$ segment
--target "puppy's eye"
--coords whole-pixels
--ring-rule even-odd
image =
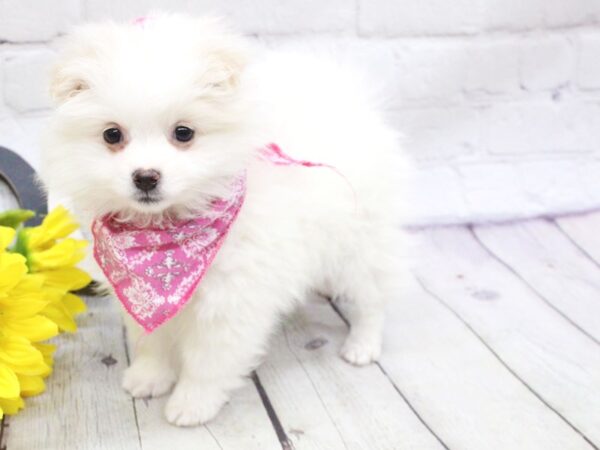
[[[117,144],[123,141],[123,134],[121,130],[120,129],[115,127],[112,127],[107,129],[103,132],[103,138],[105,142],[111,145]]]
[[[177,126],[174,130],[173,134],[175,139],[180,142],[187,142],[191,141],[194,136],[194,130],[188,127],[184,126]]]

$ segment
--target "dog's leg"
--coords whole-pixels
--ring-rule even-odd
[[[350,326],[350,331],[340,351],[342,358],[352,364],[360,366],[365,365],[377,360],[381,354],[382,334],[384,319],[384,306],[381,298],[382,294],[378,289],[365,286],[352,292],[352,297],[348,297],[342,305],[342,311]]]
[[[134,397],[156,397],[166,394],[175,383],[176,375],[170,356],[172,352],[171,341],[168,336],[166,328],[168,324],[148,335],[144,335],[141,329],[128,315],[125,321],[128,331],[130,353],[133,357],[132,364],[124,371],[122,387]]]
[[[347,362],[357,365],[365,365],[377,360],[381,353],[385,303],[398,295],[399,289],[398,279],[399,275],[398,268],[394,261],[377,259],[376,261],[370,261],[361,256],[348,260],[331,282],[334,298],[341,300],[337,304],[340,310],[349,323],[350,329],[349,334],[339,353]]]
[[[236,305],[220,295],[209,300],[214,304],[221,302],[230,304],[217,314],[206,314],[201,311],[194,311],[194,317],[182,318],[187,322],[183,328],[182,339],[178,342],[181,370],[177,384],[165,407],[165,416],[170,423],[180,426],[191,426],[204,423],[214,418],[229,398],[231,391],[243,385],[245,378],[258,364],[266,348],[268,339],[276,323],[277,312],[276,308],[261,308],[261,301],[265,306],[273,302],[272,293],[257,292],[248,286],[248,292],[237,296]],[[209,299],[200,299],[198,303],[207,302]]]

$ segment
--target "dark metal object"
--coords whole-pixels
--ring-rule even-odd
[[[109,290],[93,279],[88,285],[76,291],[73,291],[73,293],[79,296],[92,297],[105,297],[110,294]]]
[[[47,214],[47,202],[45,194],[36,179],[35,170],[21,157],[7,148],[0,147],[0,177],[9,187],[15,196],[21,208],[32,210],[36,212],[36,216],[28,221],[27,225],[35,226],[40,224],[43,219]]]

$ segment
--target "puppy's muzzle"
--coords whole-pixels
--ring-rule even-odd
[[[146,193],[147,193],[153,190],[158,186],[161,176],[160,172],[156,170],[152,169],[139,169],[134,171],[132,175],[133,182],[137,189]]]

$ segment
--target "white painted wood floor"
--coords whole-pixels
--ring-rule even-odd
[[[120,377],[128,362],[121,320],[113,302],[106,298],[89,298],[89,311],[80,321],[80,331],[74,336],[62,336],[54,372],[43,395],[30,399],[25,411],[8,421],[0,439],[7,450],[157,449],[383,449],[544,449],[597,449],[600,445],[600,214],[552,220],[539,220],[499,226],[440,228],[414,232],[421,242],[411,282],[403,297],[390,304],[383,353],[380,363],[363,368],[350,367],[336,355],[347,330],[344,322],[326,301],[312,304],[290,319],[274,341],[269,356],[245,388],[236,393],[217,419],[203,427],[180,429],[167,425],[161,412],[165,399],[133,400],[120,389]]]

